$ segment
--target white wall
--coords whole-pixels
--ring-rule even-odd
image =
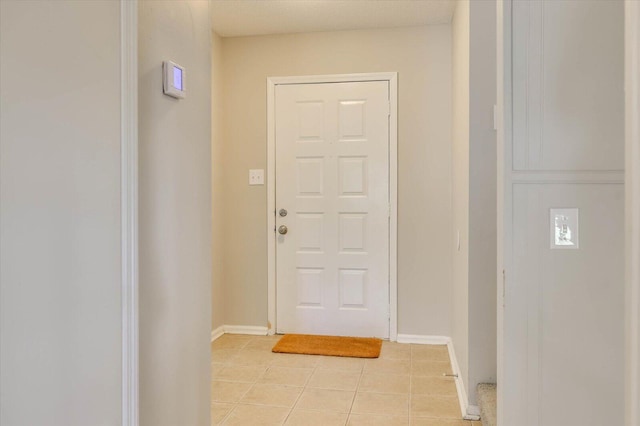
[[[452,305],[452,339],[457,361],[460,368],[459,376],[463,384],[468,388],[469,354],[469,141],[469,117],[470,39],[470,0],[460,0],[457,4],[452,23],[453,105],[452,131],[453,135],[452,152],[452,195],[453,231],[451,238],[453,242],[452,253],[453,258],[452,267],[453,284]],[[457,242],[460,238],[459,248]]]
[[[73,1],[0,1],[0,198],[0,408],[0,423],[4,426],[55,426],[118,425],[121,421],[120,205],[120,10],[118,1],[77,2]]]
[[[453,45],[453,151],[452,159],[453,181],[452,193],[454,225],[453,230],[453,281],[452,338],[462,380],[471,405],[475,405],[477,384],[483,382],[495,383],[496,377],[496,152],[496,133],[493,128],[493,109],[496,93],[496,38],[495,1],[463,1],[457,3],[452,25]],[[458,231],[460,235],[460,248],[457,247]]]
[[[509,390],[504,393],[504,424],[541,425],[548,426],[624,424],[624,219],[623,52],[623,1],[513,2],[513,157],[506,159],[505,172],[512,183],[513,233],[505,235],[513,241],[513,264],[507,270],[505,309],[505,379],[500,385]],[[549,209],[555,207],[579,207],[580,248],[576,250],[550,250]]]
[[[470,70],[469,85],[470,89],[469,106],[469,241],[468,287],[469,361],[468,394],[471,405],[476,405],[476,387],[478,383],[496,383],[496,345],[497,347],[496,300],[496,252],[496,180],[497,134],[493,126],[493,107],[496,103],[496,1],[470,1]]]
[[[399,334],[450,335],[451,297],[451,37],[450,25],[438,26],[395,29],[350,31],[223,39],[224,95],[223,129],[224,155],[214,162],[214,170],[222,164],[225,188],[223,198],[224,243],[225,323],[235,325],[267,326],[267,257],[266,187],[247,185],[248,169],[266,167],[266,78],[270,76],[305,75],[398,71],[399,75],[399,142],[398,268]]]
[[[208,1],[147,1],[139,2],[139,74],[140,238],[140,425],[145,426],[210,425],[210,353],[212,260],[211,241],[211,39]],[[187,97],[181,101],[162,95],[161,65],[163,60],[172,60],[186,67]]]
[[[225,300],[224,285],[224,253],[225,249],[224,238],[225,223],[222,219],[224,210],[223,205],[224,190],[225,186],[223,169],[225,165],[223,131],[223,72],[222,39],[216,34],[212,32],[212,117],[211,121],[212,129],[212,153],[211,157],[212,169],[212,214],[213,220],[212,247],[213,281],[212,294],[212,322],[211,326],[212,331],[225,324],[224,319]]]

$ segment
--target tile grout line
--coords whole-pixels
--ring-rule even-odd
[[[251,389],[255,388],[261,378],[265,376],[271,367],[274,367],[275,359],[269,361],[264,372],[259,376],[253,384],[251,388],[243,395],[238,402],[238,405],[242,399],[246,396]],[[290,406],[282,424],[283,425],[285,424],[293,409],[294,404],[291,408]],[[265,404],[248,404],[246,405],[268,406],[272,406]],[[286,406],[281,408],[287,408]],[[301,394],[297,397],[299,398]]]
[[[233,414],[237,412],[239,406],[244,404],[252,406],[276,406],[254,402],[242,403],[242,399],[261,382],[273,367],[292,369],[307,369],[309,373],[302,383],[295,381],[289,384],[269,383],[264,384],[278,385],[288,388],[296,388],[300,391],[291,407],[280,406],[284,415],[281,422],[284,424],[292,419],[291,415],[297,408],[303,394],[310,389],[316,389],[310,387],[314,377],[324,369],[322,357],[318,357],[313,364],[292,366],[284,365],[276,365],[280,361],[275,357],[252,360],[258,364],[250,364],[252,357],[246,357],[246,363],[235,364],[240,356],[243,360],[248,352],[264,352],[270,350],[264,345],[257,345],[261,347],[252,347],[253,343],[259,343],[260,338],[257,337],[246,341],[229,341],[223,346],[230,345],[225,348],[236,353],[219,363],[222,371],[231,367],[246,368],[258,368],[252,380],[234,380],[232,373],[225,379],[213,378],[214,381],[242,383],[248,385],[247,390],[240,395],[235,402],[215,401],[211,402],[228,404],[230,409],[221,420],[219,424],[231,421]],[[425,358],[421,351],[416,351],[416,345],[409,344],[408,350],[409,372],[409,383],[407,399],[408,405],[406,412],[407,416],[407,424],[414,425],[415,421],[412,417],[412,409],[414,380],[422,377],[431,378],[441,377],[437,375],[414,376],[414,365],[419,362],[421,367],[423,361],[444,362],[430,356]],[[350,406],[346,414],[346,418],[341,424],[348,424],[354,414],[353,410],[358,393],[362,391],[365,370],[369,367],[368,360],[363,360],[359,370],[354,370],[357,374],[355,389]],[[398,375],[398,373],[388,372],[372,371],[372,374],[383,374]],[[402,360],[404,356],[398,357],[394,352],[389,360]],[[438,397],[457,398],[457,396],[438,394],[433,395]],[[382,389],[381,390],[368,392],[385,394],[390,393]],[[239,377],[244,378],[245,371],[238,370]],[[337,368],[325,367],[329,370],[340,371],[344,368]],[[318,387],[318,389],[334,390],[330,387]],[[418,415],[422,417],[436,419],[441,417],[424,416]],[[477,424],[473,422],[463,422],[469,426]],[[217,361],[213,353],[211,363]],[[313,411],[323,412],[323,410],[309,409]],[[381,359],[386,359],[381,352]],[[382,416],[382,412],[376,415]]]
[[[230,402],[231,405],[232,403],[232,407],[222,419],[216,424],[220,425],[223,425],[228,418],[235,409],[237,405],[237,402]],[[230,360],[234,358],[237,354],[222,362],[223,366],[223,371],[229,364]],[[213,352],[211,356],[213,363]],[[215,381],[220,381],[217,379],[215,379]],[[238,352],[241,350],[239,348]]]
[[[289,418],[296,407],[300,399],[304,393],[307,388],[307,386],[311,379],[314,375],[318,368],[319,361],[314,366],[313,370],[305,382],[300,393],[296,399],[289,412],[285,418],[283,425],[285,425],[289,419]]]
[[[410,360],[409,367],[410,367],[409,374],[409,384],[408,407],[407,412],[408,418],[408,424],[412,426],[413,420],[411,414],[412,397],[413,377],[413,344],[409,344],[409,362]]]
[[[233,403],[233,407],[221,421],[219,424],[224,425],[231,415],[237,408],[240,402],[248,393],[254,387],[257,382],[258,378],[256,378],[249,388],[239,397],[237,401]],[[255,339],[251,338],[253,339],[248,339],[244,345],[240,347],[237,354],[229,359],[225,362],[225,366],[228,366],[234,358],[238,356],[240,352],[244,350],[250,341]],[[267,368],[268,370],[268,365]]]
[[[351,404],[348,411],[346,420],[345,421],[345,426],[349,423],[349,421],[351,418],[352,411],[355,400],[358,394],[358,392],[367,363],[367,359],[365,359],[361,368],[360,374],[358,379]]]

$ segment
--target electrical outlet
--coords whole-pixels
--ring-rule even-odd
[[[577,208],[563,208],[559,209],[553,208],[550,211],[550,237],[551,249],[579,249],[579,212]]]
[[[262,169],[250,169],[249,172],[249,185],[264,185],[264,170]]]

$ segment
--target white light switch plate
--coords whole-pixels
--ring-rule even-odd
[[[264,185],[264,170],[262,169],[250,169],[249,172],[249,185]]]
[[[579,213],[577,208],[559,208],[561,209],[552,208],[550,211],[550,245],[551,249],[579,249]]]

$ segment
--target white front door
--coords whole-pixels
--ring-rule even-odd
[[[389,338],[389,81],[384,81],[277,85],[275,94],[276,174],[276,292],[277,332]]]

